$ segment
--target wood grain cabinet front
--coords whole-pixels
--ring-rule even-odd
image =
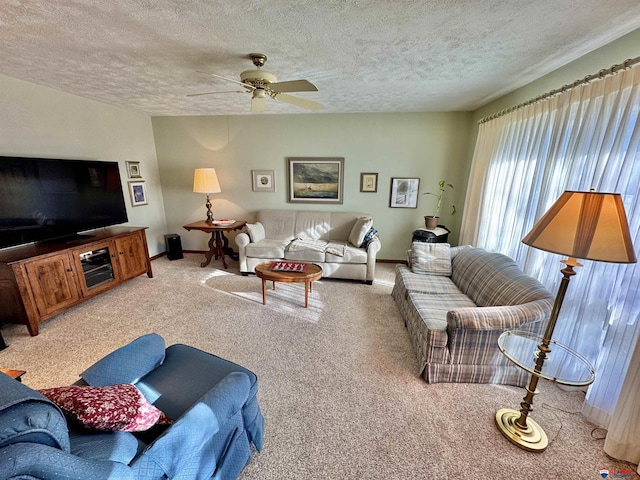
[[[67,309],[78,301],[79,295],[75,276],[70,255],[66,252],[39,259],[25,262],[23,266],[28,282],[27,288],[30,288],[40,317],[45,318]]]
[[[85,300],[108,290],[144,273],[153,277],[144,228],[130,227],[115,227],[102,230],[83,239],[74,241],[69,244],[60,243],[35,244],[0,251],[0,303],[6,308],[0,309],[0,323],[17,323],[26,325],[31,335],[38,335],[39,323]]]

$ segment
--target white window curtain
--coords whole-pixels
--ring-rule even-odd
[[[555,294],[561,279],[562,257],[528,247],[520,242],[537,220],[565,190],[616,192],[622,195],[636,252],[640,245],[640,68],[635,67],[517,110],[480,125],[463,217],[460,243],[477,245],[491,251],[502,252],[515,260],[523,270],[537,278]],[[555,339],[568,345],[589,359],[596,368],[596,380],[588,389],[583,412],[589,419],[606,426],[610,422],[640,331],[640,267],[636,264],[618,264],[585,261],[571,281],[554,334]]]

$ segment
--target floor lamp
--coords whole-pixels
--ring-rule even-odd
[[[500,409],[496,415],[496,422],[499,429],[511,442],[524,449],[531,451],[543,451],[548,444],[546,436],[540,426],[528,417],[539,378],[545,378],[544,367],[551,351],[550,344],[555,344],[563,349],[569,350],[556,342],[552,342],[552,336],[570,279],[575,274],[574,267],[582,266],[576,259],[621,263],[633,263],[637,261],[633,247],[623,204],[620,194],[605,193],[591,192],[565,191],[546,213],[540,219],[522,241],[526,244],[538,249],[567,256],[562,262],[566,267],[560,270],[563,275],[546,329],[536,352],[528,358],[535,363],[531,369],[531,378],[519,412],[512,409]],[[517,362],[523,368],[522,362]],[[508,352],[502,351],[509,357]]]
[[[212,206],[209,195],[212,193],[220,193],[221,191],[215,168],[196,168],[194,174],[194,182],[193,191],[196,193],[207,193],[207,199],[206,203],[207,213],[206,221],[208,224],[212,224],[214,219],[211,208]]]

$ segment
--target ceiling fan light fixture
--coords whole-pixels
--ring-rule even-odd
[[[256,84],[260,84],[260,85],[272,83],[277,83],[277,77],[269,72],[257,69],[255,70],[250,70],[244,71],[240,74],[240,78],[242,82],[250,84],[256,86]]]
[[[255,113],[261,112],[265,109],[266,103],[266,99],[269,97],[276,100],[311,110],[318,110],[322,109],[322,104],[307,99],[289,95],[283,92],[311,92],[318,91],[317,87],[307,80],[294,80],[282,82],[278,82],[275,75],[261,69],[268,58],[263,54],[253,53],[249,55],[256,69],[243,71],[240,75],[240,81],[236,80],[212,73],[208,73],[215,77],[238,84],[242,85],[248,92],[252,92],[251,111]],[[220,92],[209,92],[201,94],[191,94],[188,96],[206,95]]]

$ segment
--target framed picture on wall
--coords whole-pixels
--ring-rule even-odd
[[[252,170],[252,188],[254,192],[276,192],[275,183],[275,170]]]
[[[395,177],[391,179],[390,196],[389,206],[392,208],[417,208],[417,204],[420,178],[401,178]]]
[[[126,161],[127,174],[129,178],[142,178],[140,167],[140,162]]]
[[[145,181],[129,181],[128,183],[132,206],[134,207],[148,204],[147,199],[147,194],[145,185]]]
[[[343,204],[343,182],[344,158],[311,157],[288,158],[288,203],[326,203]]]
[[[378,177],[378,173],[360,173],[360,192],[370,192],[374,193],[377,192]]]

